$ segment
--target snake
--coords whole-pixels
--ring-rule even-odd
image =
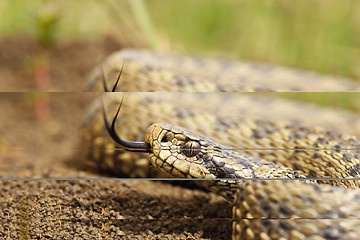
[[[102,100],[94,103],[84,123],[82,131],[82,142],[87,150],[84,156],[85,161],[93,163],[102,171],[111,172],[119,176],[142,177],[168,176],[186,178],[207,179],[197,182],[205,188],[222,196],[233,203],[233,239],[357,239],[360,234],[359,226],[360,200],[359,183],[356,179],[360,174],[360,142],[357,138],[360,132],[356,127],[358,122],[356,115],[343,111],[316,107],[304,103],[294,102],[256,94],[237,93],[243,90],[237,88],[231,93],[209,93],[213,91],[225,91],[224,85],[215,89],[209,76],[218,77],[213,71],[206,77],[200,67],[206,65],[215,66],[224,71],[229,71],[245,63],[170,55],[163,55],[141,50],[123,50],[109,57],[101,67],[95,69],[89,81],[87,90],[100,91],[104,77],[111,83],[117,82],[121,73],[119,85],[114,87],[114,91],[129,91],[131,82],[135,83],[139,92],[143,91],[148,93],[126,93],[125,104],[121,104],[123,95],[118,93],[106,93]],[[162,78],[168,78],[170,83],[181,78],[180,86],[193,93],[168,93],[165,84],[156,86],[155,82],[163,82]],[[170,70],[169,63],[182,67],[182,73]],[[117,112],[110,125],[106,116]],[[322,77],[317,78],[313,76],[312,80],[321,86]],[[288,90],[300,90],[301,86],[290,86]],[[201,70],[189,76],[196,68]],[[249,91],[260,90],[255,87]],[[193,68],[184,67],[190,64]],[[147,91],[163,91],[151,93]]]

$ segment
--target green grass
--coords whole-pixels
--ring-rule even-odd
[[[353,1],[346,0],[341,2],[333,0],[325,1],[304,0],[300,1],[236,0],[231,1],[215,0],[211,1],[205,0],[182,0],[175,4],[171,1],[167,4],[160,0],[155,0],[148,4],[149,9],[156,26],[168,37],[170,42],[180,42],[181,50],[188,52],[199,52],[216,55],[220,54],[236,58],[240,58],[271,62],[311,69],[318,71],[353,77],[358,77],[360,73],[358,67],[360,48],[359,49],[360,25],[357,15],[357,9],[360,5]]]
[[[32,0],[33,1],[21,0],[16,1],[8,0],[4,0],[0,2],[0,33],[2,36],[11,35],[27,34],[36,37],[37,26],[34,24],[34,20],[43,7],[47,5],[54,9],[59,18],[57,30],[58,39],[96,39],[115,30],[116,20],[111,16],[108,5],[106,1],[94,0],[81,0],[73,1],[69,0],[59,1],[54,1]]]
[[[114,34],[121,33],[122,37],[132,41],[132,46],[143,46],[144,42],[154,48],[166,50],[176,49],[183,52],[195,54],[218,56],[275,63],[309,69],[321,72],[352,77],[360,77],[359,61],[360,51],[360,22],[358,16],[359,2],[352,0],[329,0],[325,1],[317,0],[288,1],[252,0],[190,0],[174,1],[152,0],[145,1],[97,0],[64,1],[50,2],[57,10],[60,19],[58,25],[57,34],[60,39],[89,38],[95,38],[107,34]],[[48,2],[39,0],[30,1],[22,0],[3,0],[0,4],[0,33],[4,35],[23,33],[36,34],[31,18],[36,9]]]
[[[40,41],[50,39],[50,41],[80,39],[96,39],[108,34],[114,35],[127,45],[133,47],[148,47],[164,51],[175,50],[189,54],[221,57],[267,62],[312,70],[322,73],[345,76],[356,79],[360,79],[360,24],[358,11],[360,3],[354,0],[304,0],[300,1],[250,0],[187,0],[175,1],[153,0],[76,0],[51,1],[3,0],[0,4],[0,35],[29,34]],[[41,25],[43,36],[37,25],[33,22],[38,11],[46,2],[56,9],[56,28],[48,30],[46,24]],[[352,104],[348,93],[336,100],[341,102],[339,106],[354,110],[358,108],[359,96]],[[321,94],[301,94],[298,98],[323,104],[324,98]],[[332,100],[328,100],[328,105],[333,105]]]
[[[320,106],[329,106],[333,108],[344,109],[355,112],[360,112],[360,104],[359,106],[360,98],[360,93],[352,92],[348,93],[340,92],[319,92],[315,93],[309,92],[310,93],[304,92],[298,93],[276,93],[277,96],[292,99],[298,100],[306,102],[310,102]],[[269,93],[270,95],[273,93]]]

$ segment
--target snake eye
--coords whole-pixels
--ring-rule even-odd
[[[189,141],[184,144],[182,148],[182,152],[185,156],[189,157],[193,157],[197,155],[200,151],[200,144],[198,142],[194,141]]]

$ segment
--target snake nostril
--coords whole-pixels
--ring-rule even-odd
[[[161,139],[161,142],[167,142],[167,138],[165,134]]]
[[[171,136],[173,135],[169,132],[166,133],[166,135],[165,133],[161,139],[161,142],[166,142],[171,141]]]
[[[166,134],[163,135],[160,141],[163,142],[169,142],[169,141],[171,142],[174,138],[175,137],[174,133],[170,132],[172,131],[167,131]]]

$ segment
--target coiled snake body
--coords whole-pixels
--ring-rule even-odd
[[[133,141],[145,141],[141,150],[147,153],[136,153],[136,147],[132,148],[133,152],[115,150],[117,143],[110,138],[108,131],[105,127],[100,102],[95,103],[83,127],[83,137],[84,149],[90,149],[86,154],[86,160],[95,162],[101,170],[111,171],[116,174],[137,177],[159,176],[159,172],[150,167],[150,163],[166,174],[177,177],[208,178],[220,179],[199,182],[208,189],[217,193],[234,202],[233,215],[233,239],[357,239],[360,234],[359,226],[360,208],[360,194],[357,181],[342,178],[358,178],[360,174],[360,142],[353,136],[343,133],[349,125],[354,135],[360,135],[359,125],[356,116],[345,112],[322,109],[298,103],[290,103],[281,99],[275,99],[254,94],[170,93],[128,93],[116,123],[119,128],[111,134]],[[129,90],[129,83],[137,79],[145,78],[150,80],[134,84],[138,86],[138,91],[147,91],[147,84],[151,81],[153,91],[165,86],[153,84],[166,78],[169,82],[182,79],[182,86],[195,91],[206,91],[215,82],[205,83],[204,73],[183,67],[191,60],[199,65],[212,64],[222,70],[226,64],[222,62],[157,55],[153,55],[153,63],[149,64],[152,55],[147,52],[125,51],[113,55],[104,65],[105,79],[116,80],[115,71],[119,72],[123,63],[124,69],[117,90]],[[122,94],[108,93],[104,101],[107,116],[113,116],[120,103]],[[89,89],[100,89],[102,71],[96,70],[89,84]],[[182,63],[184,74],[170,71],[169,62],[178,65]],[[246,178],[283,178],[300,180],[246,180]],[[317,183],[301,180],[305,177],[312,178],[322,178]],[[167,64],[162,72],[158,68],[165,57]],[[191,71],[195,72],[196,82],[187,77]],[[314,84],[320,86],[322,80],[317,78]],[[236,67],[241,63],[230,63]],[[216,90],[225,90],[224,86]],[[332,115],[337,117],[328,119]],[[302,89],[298,86],[294,89]],[[158,122],[163,124],[152,124]]]

